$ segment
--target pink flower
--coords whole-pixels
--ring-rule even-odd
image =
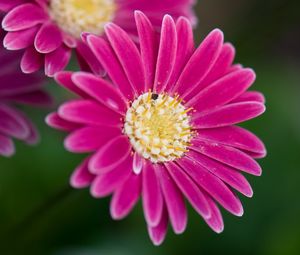
[[[19,62],[22,55],[18,52],[8,52],[2,47],[0,47],[0,62],[1,66],[0,75],[0,155],[8,157],[13,155],[15,152],[15,148],[12,139],[15,138],[23,141],[29,144],[34,144],[38,142],[39,137],[36,128],[26,116],[15,106],[18,105],[49,106],[52,101],[48,94],[42,89],[43,82],[45,79],[41,74],[27,75],[23,74],[19,68]],[[0,38],[2,39],[4,35],[4,32],[0,30]]]
[[[256,117],[265,111],[264,98],[260,92],[247,91],[256,78],[253,70],[232,63],[235,53],[232,45],[223,42],[223,33],[217,29],[211,32],[195,50],[191,24],[186,18],[180,18],[176,23],[168,14],[163,18],[160,40],[156,40],[153,26],[143,13],[135,12],[136,25],[140,42],[140,49],[136,46],[127,33],[118,26],[112,23],[105,26],[107,41],[94,35],[86,35],[85,41],[105,69],[110,79],[106,80],[91,73],[81,72],[62,72],[56,75],[57,82],[82,98],[62,104],[57,113],[48,116],[47,123],[53,127],[71,132],[65,141],[65,147],[70,151],[76,153],[92,153],[75,171],[71,178],[71,185],[76,188],[91,187],[91,194],[98,199],[112,194],[110,211],[113,219],[121,219],[128,215],[141,196],[145,216],[150,236],[154,244],[158,245],[164,240],[169,220],[175,233],[179,234],[185,230],[187,222],[187,212],[184,201],[185,197],[212,229],[218,233],[223,230],[222,216],[217,206],[218,203],[234,215],[239,216],[243,215],[243,208],[235,190],[250,198],[253,194],[251,186],[241,172],[261,176],[261,168],[253,158],[263,158],[267,153],[263,144],[253,133],[235,125]]]
[[[136,34],[136,29],[134,24],[133,11],[139,9],[146,13],[158,30],[164,13],[168,13],[176,18],[182,15],[187,17],[195,23],[196,19],[191,9],[195,1],[193,0],[90,0],[70,0],[66,1],[56,0],[0,0],[0,10],[8,12],[2,23],[3,27],[8,33],[4,40],[4,45],[7,49],[12,50],[26,49],[21,62],[21,67],[24,73],[32,73],[44,66],[46,75],[52,76],[57,72],[63,70],[69,62],[71,55],[71,49],[75,49],[81,66],[87,70],[90,68],[95,72],[100,74],[103,69],[85,45],[80,42],[80,36],[82,32],[89,32],[99,35],[103,34],[103,28],[105,23],[111,21],[121,26],[133,36]]]

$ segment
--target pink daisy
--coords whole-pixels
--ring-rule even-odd
[[[0,74],[0,155],[8,157],[13,155],[15,152],[15,148],[12,139],[15,138],[23,141],[29,144],[33,144],[37,143],[39,137],[35,127],[27,117],[15,106],[18,105],[50,106],[49,105],[52,101],[48,94],[42,89],[43,81],[45,80],[44,76],[38,74],[30,75],[26,75],[22,73],[19,67],[19,62],[21,58],[21,54],[18,52],[8,52],[2,47],[0,47],[0,63],[1,67]],[[4,38],[4,31],[0,31],[0,38]]]
[[[75,49],[81,66],[86,70],[90,68],[95,72],[100,74],[103,70],[86,46],[79,41],[82,32],[89,32],[102,36],[105,23],[111,21],[119,25],[132,35],[136,34],[136,29],[134,24],[133,11],[137,9],[144,11],[149,17],[158,30],[164,13],[169,13],[174,17],[185,16],[195,23],[195,17],[192,11],[194,0],[82,0],[0,0],[0,10],[8,12],[2,23],[3,27],[8,33],[4,40],[4,45],[7,49],[12,50],[26,49],[21,62],[21,67],[24,73],[32,73],[44,66],[46,75],[53,76],[56,72],[64,69],[69,62],[71,55],[71,49]]]
[[[266,154],[265,146],[253,133],[235,125],[256,117],[265,111],[264,98],[260,92],[247,91],[256,78],[253,70],[232,63],[235,53],[232,45],[223,42],[223,33],[217,29],[211,32],[195,50],[191,23],[186,18],[179,18],[177,22],[167,15],[163,19],[160,39],[156,40],[153,26],[147,17],[141,12],[135,12],[136,25],[140,42],[140,49],[136,46],[128,34],[118,26],[111,23],[104,27],[107,40],[93,35],[85,35],[85,41],[105,69],[110,79],[105,80],[91,73],[81,72],[62,72],[56,75],[57,82],[82,98],[62,104],[57,113],[48,116],[47,123],[53,127],[71,132],[65,141],[65,147],[70,151],[76,153],[92,153],[82,164],[78,166],[71,178],[71,185],[76,188],[90,187],[92,195],[97,198],[112,195],[110,210],[113,219],[121,219],[128,215],[141,196],[149,234],[154,244],[159,245],[164,239],[169,221],[175,233],[180,234],[186,229],[187,219],[186,199],[203,218],[212,229],[218,233],[223,230],[223,220],[217,204],[222,206],[231,213],[238,216],[243,215],[243,207],[235,192],[237,191],[248,197],[253,195],[252,188],[241,172],[261,176],[261,168],[253,158],[263,158]]]

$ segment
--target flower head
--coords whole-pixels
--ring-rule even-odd
[[[57,72],[63,70],[69,62],[71,55],[71,49],[75,48],[81,67],[87,69],[91,69],[98,74],[103,71],[101,66],[85,45],[81,43],[80,37],[83,32],[87,32],[102,35],[104,30],[104,24],[111,21],[121,26],[134,37],[136,34],[136,29],[134,25],[133,11],[139,9],[147,13],[158,31],[164,13],[168,13],[176,17],[183,15],[187,17],[195,23],[195,17],[191,9],[194,3],[194,0],[123,0],[25,0],[0,0],[0,10],[8,12],[2,23],[3,28],[9,32],[4,39],[4,46],[10,50],[26,49],[20,65],[24,73],[28,73],[35,72],[44,66],[46,75],[52,76]]]
[[[45,79],[41,74],[36,74],[26,75],[22,73],[19,67],[19,63],[21,56],[19,52],[8,52],[2,47],[0,47],[0,61],[1,65],[0,76],[0,155],[8,157],[13,155],[15,152],[14,144],[12,139],[15,138],[23,141],[29,144],[33,144],[37,143],[39,138],[37,130],[30,120],[22,111],[17,108],[21,105],[48,106],[52,101],[49,95],[43,90],[42,86]],[[0,38],[4,37],[4,31],[0,30]]]
[[[199,46],[195,49],[191,24],[186,18],[179,18],[176,23],[168,14],[163,19],[160,38],[157,40],[153,26],[147,17],[142,12],[134,12],[140,45],[139,49],[127,33],[118,26],[112,23],[105,26],[106,40],[94,35],[86,35],[85,41],[107,72],[109,79],[105,80],[92,73],[78,72],[64,72],[57,74],[56,81],[82,98],[62,104],[57,113],[48,116],[47,121],[51,126],[70,132],[65,141],[66,149],[76,153],[92,153],[76,170],[71,179],[71,184],[77,188],[90,186],[92,195],[97,198],[112,194],[111,214],[114,219],[120,219],[126,216],[141,197],[146,221],[151,239],[156,244],[163,242],[169,221],[176,233],[181,233],[185,230],[187,222],[187,212],[184,200],[186,198],[212,229],[218,233],[223,230],[222,217],[217,205],[218,203],[234,215],[241,216],[244,211],[235,190],[249,197],[253,195],[251,187],[241,172],[256,175],[261,175],[261,168],[254,159],[264,157],[266,153],[264,145],[253,133],[235,125],[262,114],[265,109],[263,96],[259,92],[247,91],[256,78],[253,70],[237,65],[233,65],[234,49],[232,45],[223,42],[223,33],[217,29],[211,32]]]

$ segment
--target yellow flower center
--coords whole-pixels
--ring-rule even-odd
[[[50,8],[50,14],[54,21],[59,25],[61,29],[75,37],[79,38],[82,32],[88,32],[96,34],[102,34],[105,23],[113,20],[116,9],[116,5],[113,0],[51,0],[49,8]]]
[[[128,136],[135,151],[145,158],[150,160],[154,163],[156,163],[172,161],[183,156],[185,152],[186,152],[193,134],[188,113],[191,109],[186,110],[178,96],[174,98],[165,94],[159,94],[159,95],[149,92],[138,97],[132,104],[126,114],[124,128],[124,133]]]

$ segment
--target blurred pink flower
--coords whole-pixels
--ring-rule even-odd
[[[49,106],[52,102],[50,96],[41,88],[45,79],[41,74],[27,75],[22,73],[19,66],[19,62],[21,58],[21,54],[18,52],[10,52],[1,47],[0,48],[0,63],[1,67],[0,72],[0,155],[8,157],[13,155],[15,152],[15,148],[12,139],[15,138],[23,141],[29,144],[33,144],[37,143],[39,138],[38,133],[35,127],[31,122],[29,118],[15,106],[18,105]],[[3,38],[5,32],[0,30],[0,38]]]
[[[134,25],[133,11],[137,9],[144,10],[158,30],[164,13],[170,14],[175,18],[181,16],[185,16],[195,23],[196,19],[192,10],[195,0],[189,0],[104,0],[70,0],[66,1],[56,0],[0,0],[0,10],[8,12],[2,23],[2,27],[8,32],[4,40],[4,45],[7,49],[12,50],[26,49],[21,62],[21,67],[24,73],[32,73],[44,66],[46,75],[53,76],[56,72],[64,69],[69,62],[71,55],[71,49],[76,49],[77,56],[82,68],[88,69],[90,68],[97,73],[101,73],[103,69],[84,45],[79,39],[82,32],[88,32],[100,35],[103,33],[103,28],[105,23],[111,21],[119,25],[134,36],[136,33],[136,29]]]
[[[76,153],[93,153],[75,171],[71,178],[71,185],[76,188],[91,187],[91,194],[98,199],[112,194],[111,214],[114,219],[122,219],[130,212],[141,196],[146,220],[150,236],[154,244],[158,245],[164,240],[169,220],[175,233],[179,234],[185,230],[187,222],[187,212],[184,201],[185,197],[212,229],[218,233],[223,230],[223,221],[217,203],[233,214],[239,216],[243,215],[243,207],[234,190],[248,197],[253,195],[251,186],[241,172],[261,176],[261,168],[253,158],[263,158],[266,154],[265,146],[255,135],[244,129],[234,125],[259,116],[265,111],[264,98],[260,92],[247,91],[256,78],[253,70],[233,64],[235,52],[232,45],[223,42],[223,33],[217,29],[211,32],[196,50],[194,46],[191,22],[184,18],[179,18],[177,22],[167,15],[163,18],[160,40],[157,40],[153,27],[148,18],[141,12],[135,12],[136,25],[140,42],[140,49],[136,46],[128,34],[118,26],[112,23],[105,26],[106,40],[94,35],[85,35],[85,41],[105,69],[110,79],[106,80],[91,73],[81,72],[62,72],[56,75],[57,82],[82,98],[63,104],[57,112],[48,116],[47,123],[52,127],[70,132],[65,141],[65,147],[70,151]]]

